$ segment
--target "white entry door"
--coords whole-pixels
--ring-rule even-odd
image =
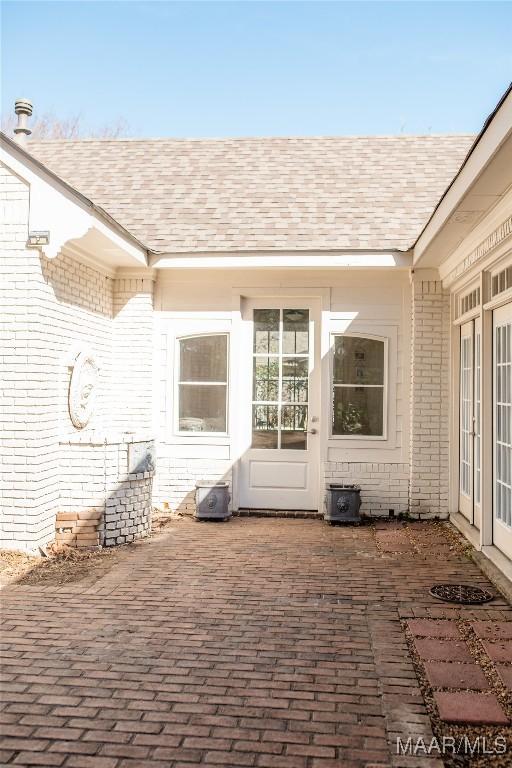
[[[493,332],[493,391],[494,464],[493,503],[493,544],[509,557],[512,557],[512,392],[512,305],[509,304],[494,311]]]
[[[240,506],[244,508],[292,510],[313,510],[318,509],[320,360],[320,304],[314,300],[293,299],[285,301],[267,300],[247,301],[243,309],[242,320],[244,358],[240,360],[242,387],[246,394],[242,401],[244,438],[240,463]]]
[[[480,317],[461,326],[460,349],[459,422],[460,426],[459,449],[459,510],[470,522],[480,528],[481,514],[481,401],[480,393],[481,389],[480,375],[481,343]]]

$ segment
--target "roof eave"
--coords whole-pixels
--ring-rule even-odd
[[[23,165],[36,171],[59,188],[62,193],[69,197],[79,206],[88,210],[108,228],[112,230],[119,236],[140,251],[147,265],[151,250],[106,211],[76,189],[52,171],[23,147],[0,131],[0,145],[7,153],[12,155]]]
[[[502,147],[512,136],[512,82],[492,112],[487,119],[465,158],[459,170],[446,189],[418,237],[413,247],[413,261],[415,266],[427,267],[438,267],[440,263],[450,256],[453,247],[446,244],[443,251],[442,235],[446,233],[447,225],[470,190],[474,188],[482,174],[497,155]],[[490,201],[488,208],[475,213],[474,217],[467,215],[459,222],[451,222],[458,224],[456,235],[452,235],[450,242],[456,237],[458,244],[496,202]]]

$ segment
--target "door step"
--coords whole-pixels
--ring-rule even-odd
[[[233,512],[233,516],[248,517],[260,517],[281,518],[316,519],[323,519],[323,514],[316,510],[285,510],[263,509],[243,508]]]

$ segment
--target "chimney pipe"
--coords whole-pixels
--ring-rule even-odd
[[[26,99],[17,99],[15,102],[15,112],[18,117],[18,123],[16,128],[14,128],[15,140],[18,143],[23,146],[26,142],[27,137],[32,133],[27,124],[28,119],[32,114],[32,103]]]

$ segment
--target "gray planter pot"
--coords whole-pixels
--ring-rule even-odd
[[[225,482],[216,483],[196,482],[196,503],[195,518],[198,520],[228,520],[231,516],[229,509],[230,494],[229,493],[229,484]]]
[[[337,523],[358,523],[361,521],[360,512],[360,486],[356,485],[342,484],[330,484],[328,488],[326,510],[324,515],[324,519],[332,524]]]

